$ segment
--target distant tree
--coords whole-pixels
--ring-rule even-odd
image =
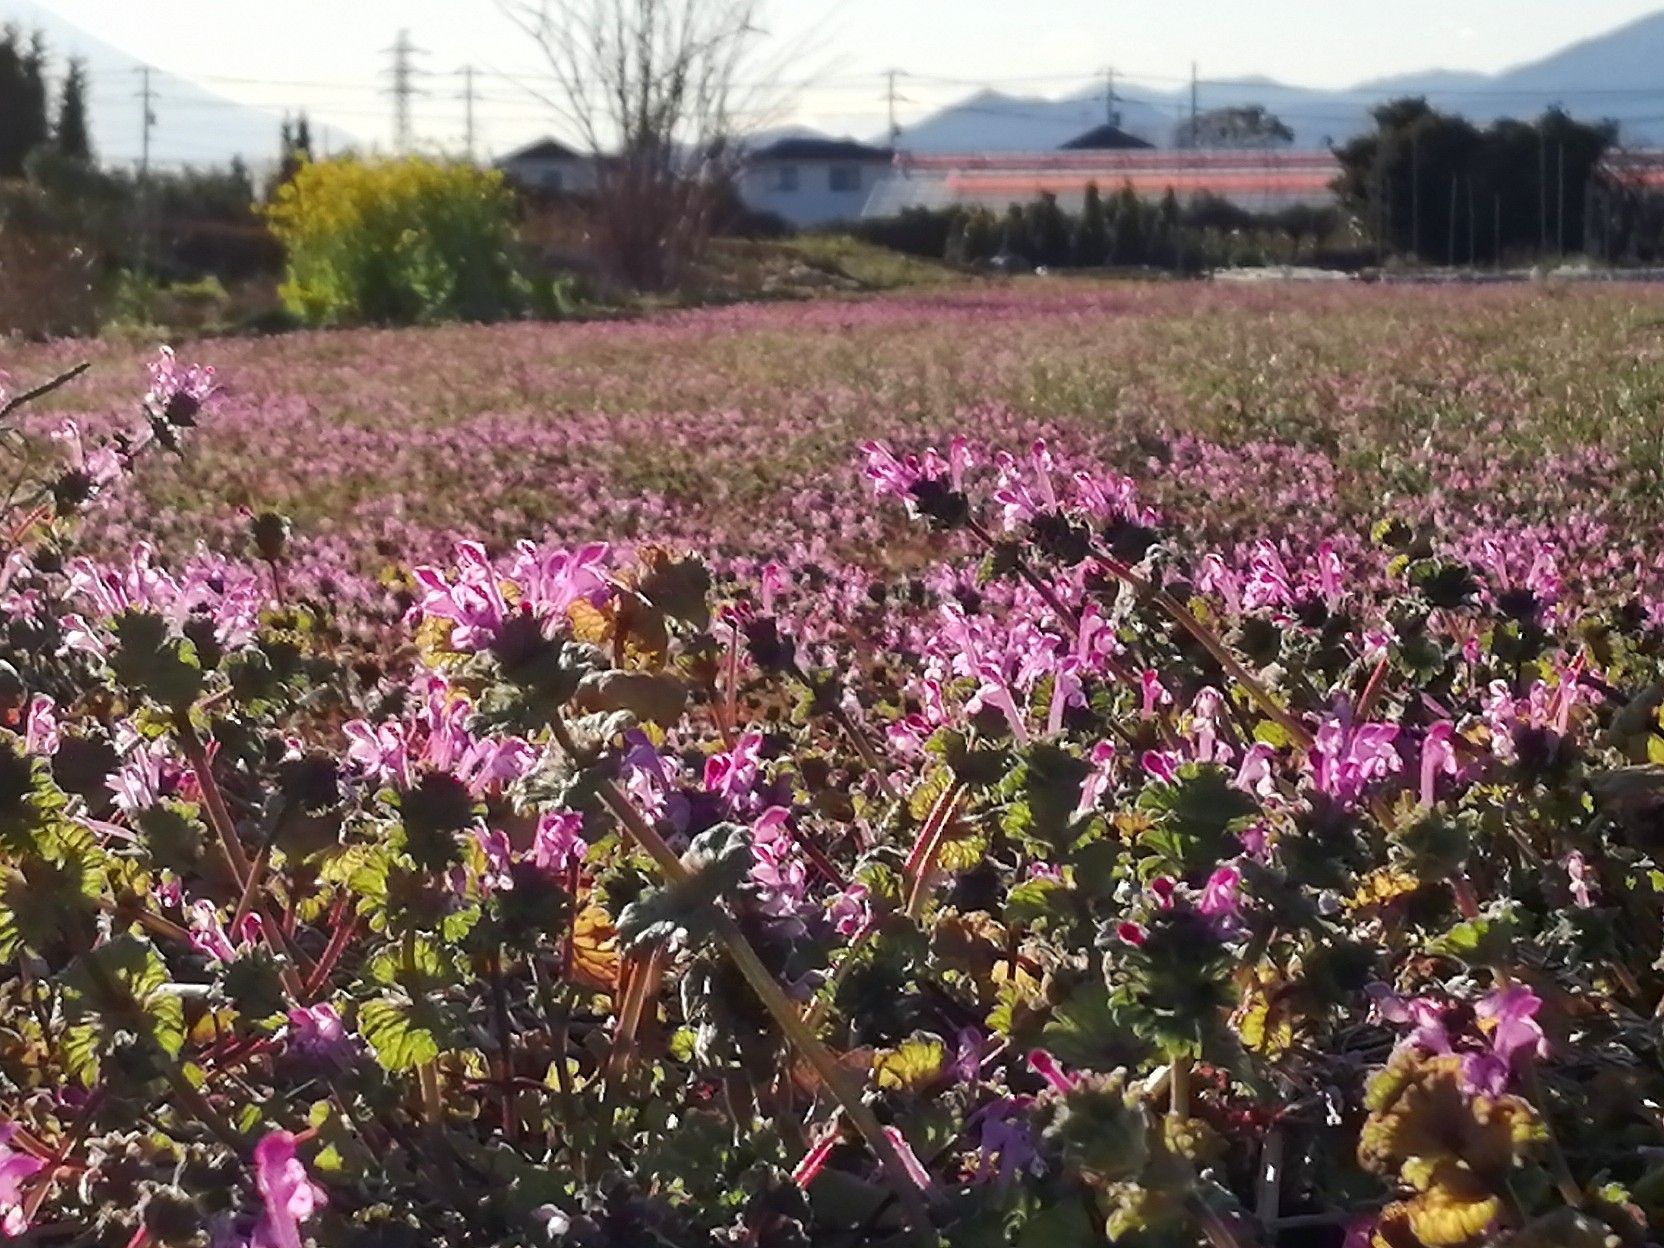
[[[281,125],[279,159],[277,169],[266,191],[266,199],[274,199],[278,190],[292,181],[302,166],[313,159],[309,121],[303,110],[293,122],[286,114]]]
[[[1028,252],[1028,231],[1025,213],[1020,205],[1013,203],[1008,208],[1003,220],[1000,240],[999,255],[1033,261]]]
[[[57,148],[65,156],[75,160],[91,163],[94,157],[87,108],[87,73],[85,63],[78,58],[72,58],[68,64],[61,90],[54,137]]]
[[[1072,243],[1072,261],[1077,267],[1099,267],[1107,263],[1109,252],[1109,236],[1108,215],[1096,181],[1087,185],[1081,213],[1075,227]]]
[[[1049,266],[1062,266],[1069,263],[1071,248],[1071,234],[1068,220],[1060,208],[1056,195],[1043,191],[1024,211],[1024,224],[1027,241],[1026,255],[1034,264]]]
[[[1586,245],[1585,215],[1589,202],[1588,188],[1617,136],[1613,124],[1583,124],[1554,108],[1532,123],[1503,118],[1482,131],[1464,118],[1436,111],[1422,98],[1391,101],[1373,111],[1376,127],[1336,151],[1342,171],[1335,184],[1342,203],[1365,230],[1395,251],[1438,262],[1453,257],[1493,260],[1498,252],[1580,250]]]
[[[1125,183],[1112,201],[1109,213],[1110,221],[1110,241],[1109,256],[1111,264],[1126,265],[1143,263],[1145,259],[1148,233],[1144,222],[1145,206],[1130,183]]]
[[[1000,241],[1000,229],[993,215],[985,209],[979,207],[972,210],[965,220],[961,245],[961,255],[964,263],[973,264],[984,262],[992,258],[998,252]]]
[[[1184,120],[1175,130],[1174,146],[1184,148],[1261,149],[1286,146],[1294,141],[1294,133],[1283,121],[1260,105],[1247,105],[1213,109]]]
[[[16,26],[7,26],[0,34],[0,176],[20,177],[28,154],[50,139],[47,96],[44,39],[38,34],[27,40]]]

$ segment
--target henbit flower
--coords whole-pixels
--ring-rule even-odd
[[[25,747],[27,752],[39,756],[49,756],[56,753],[60,743],[60,736],[55,704],[52,698],[44,694],[36,694],[30,699],[25,726]]]
[[[1422,805],[1432,807],[1436,800],[1436,782],[1439,775],[1456,776],[1460,769],[1451,741],[1455,733],[1455,725],[1446,719],[1430,726],[1421,746],[1420,799]]]
[[[821,1172],[840,1140],[840,1133],[835,1123],[828,1126],[819,1140],[814,1143],[792,1172],[792,1182],[802,1189],[807,1189]]]
[[[1259,797],[1270,797],[1275,791],[1275,782],[1272,768],[1275,752],[1270,746],[1262,742],[1254,742],[1245,752],[1233,781],[1235,787]]]
[[[1401,769],[1402,761],[1394,747],[1399,731],[1398,725],[1384,723],[1350,724],[1348,714],[1327,719],[1317,732],[1314,746],[1310,754],[1314,788],[1345,805],[1357,800],[1371,783]]]
[[[1078,1078],[1065,1072],[1055,1057],[1048,1051],[1036,1048],[1028,1052],[1026,1060],[1029,1068],[1049,1085],[1052,1089],[1060,1094],[1066,1094],[1074,1090],[1079,1082]]]
[[[1226,922],[1233,921],[1239,916],[1241,900],[1240,896],[1241,872],[1234,866],[1227,864],[1216,869],[1207,881],[1197,905],[1198,911],[1207,917]]]
[[[1536,1057],[1547,1057],[1549,1053],[1547,1040],[1535,1017],[1542,1003],[1540,998],[1522,985],[1515,984],[1493,993],[1475,1005],[1475,1013],[1483,1025],[1488,1024],[1488,1051],[1466,1055],[1463,1060],[1463,1074],[1470,1087],[1490,1095],[1499,1095],[1506,1091],[1511,1078]]]
[[[1109,741],[1100,741],[1093,746],[1087,757],[1092,769],[1082,784],[1080,797],[1076,810],[1077,815],[1096,809],[1114,782],[1114,761],[1117,753],[1114,744]]]
[[[1426,997],[1406,999],[1397,995],[1386,984],[1374,983],[1366,989],[1372,1000],[1375,1013],[1382,1021],[1411,1028],[1411,1033],[1400,1040],[1398,1048],[1412,1047],[1433,1055],[1450,1054],[1453,1047],[1445,1022],[1446,1008],[1438,1002]]]
[[[1147,719],[1153,716],[1158,708],[1171,705],[1173,701],[1172,696],[1162,683],[1159,674],[1153,670],[1146,669],[1140,674],[1141,696],[1141,716]]]
[[[1573,898],[1579,909],[1591,909],[1596,904],[1592,885],[1592,875],[1581,852],[1573,850],[1563,860],[1569,879]]]
[[[983,1107],[966,1123],[966,1129],[977,1133],[978,1161],[970,1179],[972,1183],[995,1182],[1005,1188],[1021,1171],[1038,1169],[1039,1153],[1027,1108],[1026,1098],[1003,1098]]]
[[[158,357],[147,366],[151,385],[144,398],[144,403],[154,416],[165,419],[171,423],[188,425],[217,391],[214,368],[205,366],[180,364],[172,348],[164,346],[159,349]]]
[[[715,754],[706,760],[703,778],[704,789],[720,796],[733,813],[750,813],[760,804],[760,798],[756,791],[759,775],[763,737],[759,732],[749,731],[743,734],[732,750]]]
[[[927,1191],[932,1187],[932,1178],[898,1127],[885,1126],[882,1131],[894,1148],[904,1170],[911,1181],[922,1190]]]
[[[45,1168],[45,1161],[12,1149],[10,1145],[16,1134],[16,1128],[11,1124],[0,1125],[0,1233],[9,1238],[19,1237],[28,1230],[28,1219],[25,1209],[25,1196],[20,1187],[24,1182]]]
[[[288,1023],[283,1035],[290,1053],[310,1060],[337,1067],[350,1065],[357,1053],[356,1045],[335,1008],[325,1001],[314,1005],[291,1008],[288,1013]]]
[[[752,864],[748,878],[756,890],[762,913],[774,918],[794,917],[802,909],[808,881],[808,872],[795,838],[788,827],[790,812],[782,807],[771,807],[758,817],[752,828]]]
[[[868,889],[862,884],[852,884],[828,903],[828,917],[837,933],[851,941],[867,930],[873,919]]]
[[[262,1248],[302,1248],[300,1224],[308,1220],[327,1203],[326,1193],[309,1179],[305,1167],[296,1154],[296,1139],[288,1131],[269,1132],[255,1145],[254,1156],[256,1186],[264,1205],[264,1213],[255,1234],[255,1243]]]
[[[563,874],[572,863],[582,861],[588,847],[582,836],[583,816],[576,812],[563,810],[544,813],[540,816],[528,860],[541,870]]]

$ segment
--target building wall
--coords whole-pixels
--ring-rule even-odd
[[[1090,182],[1107,198],[1129,185],[1142,199],[1160,199],[1170,187],[1182,200],[1202,193],[1216,195],[1250,211],[1268,212],[1296,205],[1321,206],[1335,202],[1331,183],[1340,171],[1337,161],[1328,152],[1164,152],[1066,153],[903,157],[869,199],[866,216],[890,217],[910,207],[938,208],[980,206],[999,213],[1012,203],[1027,204],[1044,192],[1054,194],[1065,211],[1077,212]]]
[[[504,175],[513,183],[531,189],[554,193],[587,193],[595,190],[596,182],[594,166],[589,160],[544,160],[527,158],[506,161],[501,165]]]
[[[869,196],[889,171],[888,163],[819,160],[769,161],[751,163],[740,173],[739,192],[746,205],[755,210],[773,213],[800,227],[860,219]]]

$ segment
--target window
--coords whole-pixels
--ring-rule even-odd
[[[831,192],[838,193],[858,192],[862,186],[862,171],[858,165],[835,165],[829,169],[829,188]]]
[[[793,193],[799,190],[799,170],[795,165],[785,164],[777,167],[774,171],[773,184],[772,189],[777,192]]]

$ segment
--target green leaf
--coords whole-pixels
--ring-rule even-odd
[[[437,1059],[440,1052],[441,1019],[438,1010],[430,1004],[392,996],[386,996],[363,1003],[358,1012],[359,1030],[382,1067],[390,1072],[406,1071]]]

